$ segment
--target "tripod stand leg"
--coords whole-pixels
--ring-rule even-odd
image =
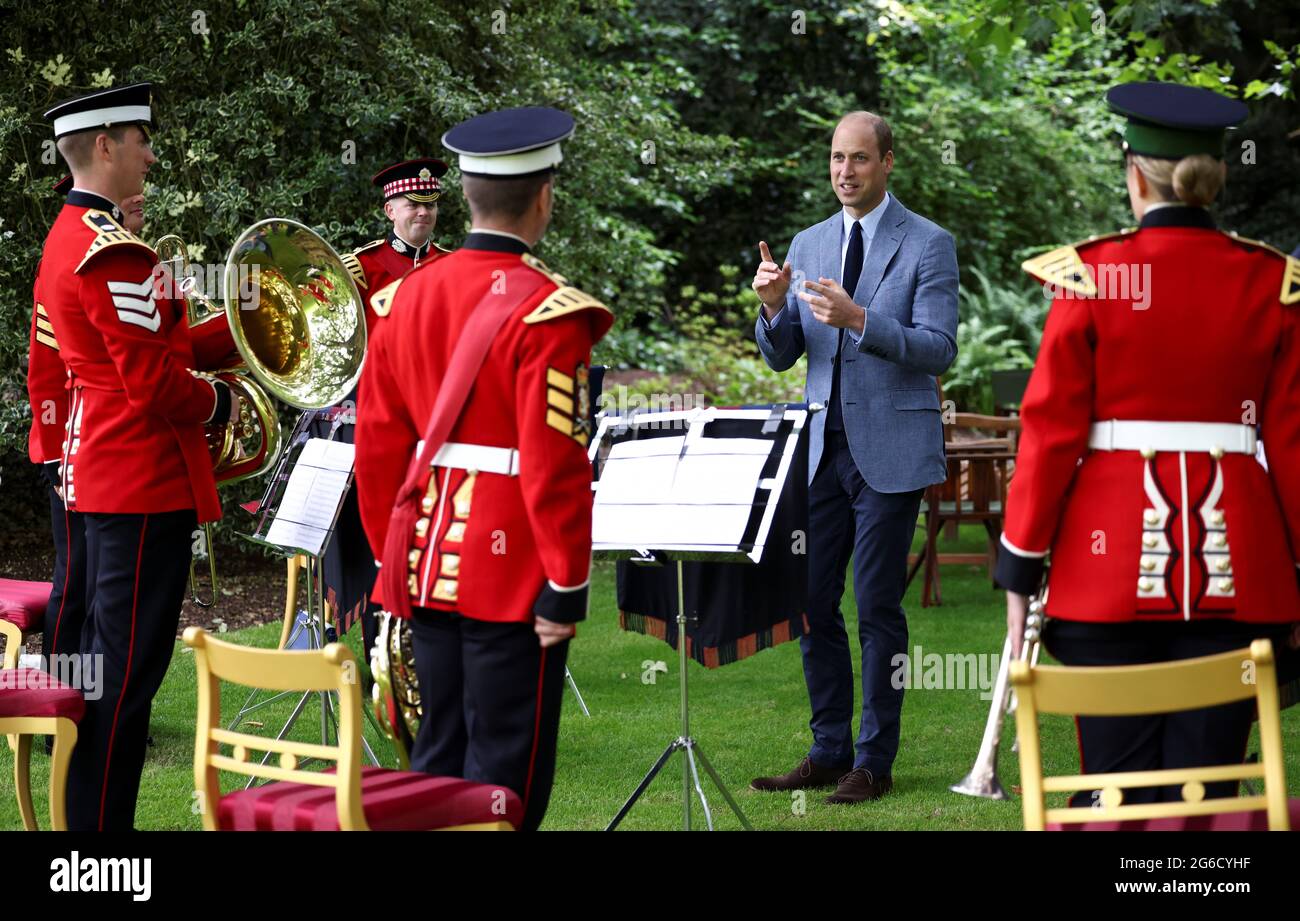
[[[668,760],[672,753],[678,749],[682,743],[682,739],[676,739],[671,742],[616,815],[611,821],[605,830],[610,831],[614,830],[630,810]]]
[[[567,666],[565,674],[567,683],[577,699],[579,705],[585,716],[590,717],[590,713],[587,707],[579,689]]]
[[[753,831],[752,827],[736,802],[701,749],[693,742],[693,747],[706,771],[726,801],[741,823],[743,828],[748,831]]]
[[[714,831],[711,812],[701,785],[693,754],[694,742],[687,738],[685,748],[686,756],[694,786],[704,811],[708,830]]]

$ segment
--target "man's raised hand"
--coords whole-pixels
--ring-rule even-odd
[[[780,267],[774,262],[767,244],[761,241],[759,247],[761,260],[752,283],[752,287],[764,305],[770,318],[783,307],[792,276],[792,266],[788,260]]]

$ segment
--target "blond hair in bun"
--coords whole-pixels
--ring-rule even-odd
[[[1223,162],[1207,154],[1195,154],[1175,160],[1132,155],[1132,159],[1161,201],[1178,202],[1197,207],[1206,207],[1215,200],[1225,181],[1225,170]]]

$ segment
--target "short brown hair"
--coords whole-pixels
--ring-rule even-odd
[[[105,134],[118,144],[124,143],[129,125],[116,125],[109,127],[82,131],[62,137],[56,143],[56,147],[71,169],[78,171],[86,169],[90,164],[96,138],[101,134]]]
[[[881,158],[893,151],[893,139],[892,130],[884,118],[874,113],[864,110],[855,110],[845,114],[836,125],[841,124],[851,118],[861,118],[867,120],[872,127],[878,143],[878,153]]]
[[[462,189],[473,214],[476,218],[490,218],[510,220],[517,220],[523,216],[536,199],[544,185],[553,180],[553,171],[517,178],[488,178],[472,175],[462,175]]]

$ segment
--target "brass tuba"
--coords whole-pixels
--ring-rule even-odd
[[[187,316],[191,327],[207,322],[224,312],[242,362],[214,375],[229,385],[240,400],[240,418],[224,424],[209,424],[205,430],[218,486],[260,475],[274,465],[280,452],[281,433],[272,396],[298,409],[320,409],[341,401],[355,388],[365,356],[366,336],[363,302],[354,280],[339,256],[321,236],[299,222],[275,217],[254,224],[239,235],[227,256],[224,275],[223,310],[196,290],[184,241],[172,234],[159,239],[154,248],[172,267],[187,303]],[[213,601],[200,600],[192,562],[191,587],[195,602],[207,608],[217,597],[215,558],[209,529],[207,542]]]
[[[225,485],[263,474],[275,461],[279,451],[281,435],[273,402],[253,377],[242,371],[244,364],[238,361],[229,367],[204,376],[223,380],[240,400],[240,418],[227,423],[210,423],[204,426],[215,479],[218,485]],[[175,285],[186,301],[187,321],[192,329],[226,314],[226,310],[218,306],[198,289],[192,271],[187,245],[179,235],[169,234],[158,239],[153,247],[163,264],[167,265]]]

